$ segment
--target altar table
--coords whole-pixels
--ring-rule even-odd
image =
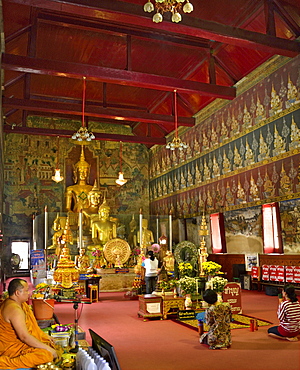
[[[174,312],[170,312],[171,309],[182,310],[186,309],[185,308],[185,304],[184,306],[185,299],[184,297],[164,296],[162,297],[163,301],[163,304],[162,302],[163,308],[163,319],[167,319],[167,315],[172,313]]]

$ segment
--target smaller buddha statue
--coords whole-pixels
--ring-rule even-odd
[[[166,255],[163,259],[163,265],[165,268],[168,276],[174,276],[175,260],[173,255],[171,251],[167,251],[166,254]]]
[[[89,257],[86,253],[86,249],[85,248],[81,248],[79,252],[80,254],[75,257],[75,264],[80,274],[85,274],[88,270],[90,266],[90,261]]]
[[[93,221],[92,226],[92,237],[94,244],[99,245],[103,247],[106,243],[108,241],[116,237],[116,233],[117,227],[116,223],[109,220],[110,208],[106,202],[106,197],[103,202],[99,208],[98,212],[99,216],[96,220]]]
[[[146,219],[142,219],[142,241],[140,238],[140,233],[138,230],[137,237],[138,235],[138,240],[141,245],[140,245],[143,250],[147,251],[151,246],[154,242],[154,239],[152,231],[148,229],[148,220]]]
[[[50,249],[55,249],[58,247],[59,243],[59,239],[62,235],[63,233],[63,229],[62,227],[60,218],[58,212],[57,215],[53,223],[53,227],[52,227],[55,232],[53,235],[52,240],[52,245],[47,248],[47,249],[52,250]]]

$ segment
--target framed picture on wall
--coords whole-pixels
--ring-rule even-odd
[[[246,271],[251,271],[253,266],[259,266],[259,263],[258,254],[245,254],[245,265]]]

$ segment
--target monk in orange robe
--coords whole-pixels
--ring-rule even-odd
[[[8,369],[31,368],[47,362],[51,362],[58,357],[55,347],[54,341],[46,334],[39,327],[32,311],[26,302],[29,296],[28,283],[22,279],[13,279],[10,283],[8,287],[9,298],[3,301],[0,307],[0,369]]]

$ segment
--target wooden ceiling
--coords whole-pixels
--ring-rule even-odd
[[[48,135],[72,136],[69,130],[35,129],[26,126],[26,116],[34,115],[81,120],[82,113],[83,75],[87,78],[86,90],[85,119],[87,126],[89,121],[125,125],[131,127],[132,135],[117,135],[106,133],[96,133],[96,139],[136,142],[142,143],[150,147],[155,144],[164,145],[168,134],[174,130],[174,89],[178,95],[178,125],[190,127],[195,123],[193,116],[216,98],[233,100],[236,93],[234,85],[257,67],[276,54],[293,57],[300,53],[300,43],[297,39],[300,34],[300,0],[191,0],[194,6],[193,13],[182,15],[182,21],[177,24],[170,22],[170,14],[164,13],[164,22],[157,24],[152,21],[153,14],[143,12],[144,0],[119,1],[115,0],[63,0],[3,0],[3,17],[5,44],[2,62],[4,73],[3,105],[4,117],[4,131]]]

